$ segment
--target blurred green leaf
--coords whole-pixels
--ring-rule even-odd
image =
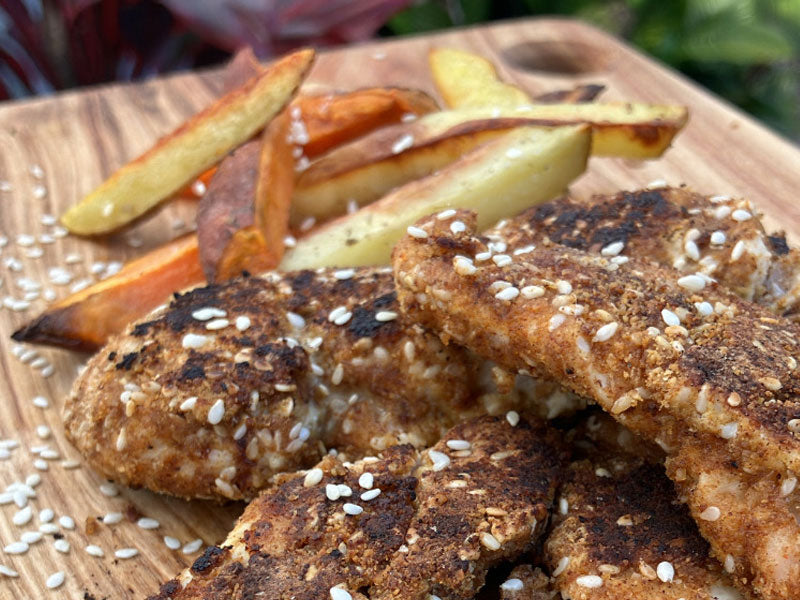
[[[412,6],[394,16],[387,24],[393,33],[400,35],[432,31],[449,27],[453,24],[443,4],[436,2],[423,2]]]
[[[770,26],[758,23],[724,17],[711,17],[686,33],[680,47],[683,59],[707,62],[717,61],[743,65],[760,64],[789,59],[793,53],[793,46],[780,31]]]

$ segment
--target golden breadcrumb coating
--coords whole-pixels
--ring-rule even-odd
[[[388,448],[378,457],[347,464],[329,456],[310,471],[280,476],[278,483],[251,503],[222,547],[209,547],[188,571],[163,586],[153,600],[269,598],[275,600],[318,600],[326,597],[425,600],[430,594],[449,599],[471,599],[483,585],[488,568],[504,560],[512,559],[529,549],[541,535],[567,456],[558,435],[544,424],[521,421],[514,427],[505,418],[483,417],[454,427],[435,447],[420,454],[409,445]],[[337,586],[349,595],[330,591]]]
[[[558,593],[553,586],[550,578],[540,568],[529,565],[517,565],[511,572],[508,578],[500,587],[500,600],[553,600]]]

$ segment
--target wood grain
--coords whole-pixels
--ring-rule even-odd
[[[800,184],[800,150],[678,75],[633,52],[609,36],[580,23],[560,20],[526,20],[429,36],[396,40],[322,53],[311,75],[312,84],[347,89],[387,83],[434,91],[427,71],[426,52],[432,46],[455,46],[478,51],[497,63],[502,76],[537,94],[578,83],[599,82],[609,86],[603,98],[687,104],[691,109],[691,121],[664,159],[647,163],[594,158],[587,173],[574,188],[587,194],[639,187],[659,178],[673,184],[687,183],[701,192],[750,197],[766,214],[769,225],[786,230],[795,241],[800,240],[800,207],[792,199]],[[188,503],[138,491],[124,490],[113,499],[99,492],[100,479],[86,468],[65,469],[59,460],[49,460],[46,473],[35,470],[30,448],[46,443],[66,458],[79,458],[62,436],[60,414],[61,401],[85,356],[50,350],[37,351],[55,368],[50,378],[16,358],[9,333],[46,306],[40,298],[24,313],[0,307],[0,439],[17,439],[21,445],[0,463],[0,489],[37,472],[43,478],[31,503],[35,512],[48,507],[77,521],[77,529],[61,531],[72,546],[68,555],[56,552],[50,535],[19,557],[0,553],[0,563],[19,571],[19,579],[0,578],[0,598],[82,598],[85,591],[97,598],[143,598],[194,558],[168,549],[161,539],[166,534],[185,542],[200,537],[207,543],[220,542],[243,506],[218,506],[202,502]],[[0,233],[12,239],[0,252],[0,296],[23,297],[16,280],[24,276],[40,282],[60,296],[67,295],[69,287],[48,284],[48,267],[65,266],[74,274],[73,282],[90,275],[91,266],[97,261],[125,260],[176,235],[175,219],[192,223],[193,202],[174,203],[130,232],[97,243],[66,237],[49,244],[35,243],[45,252],[41,258],[26,258],[28,248],[15,243],[18,234],[53,233],[54,227],[41,224],[42,215],[58,215],[120,165],[142,151],[214,97],[222,84],[219,71],[173,76],[144,84],[112,86],[0,106],[0,180],[11,183],[11,191],[0,191]],[[110,511],[137,513],[158,519],[162,526],[147,532],[127,519],[117,525],[86,526]],[[18,539],[23,531],[39,528],[37,516],[25,527],[13,526],[14,504],[0,506],[0,547]],[[67,580],[59,590],[45,591],[46,576],[63,569]],[[114,548],[136,547],[141,555],[127,561],[113,558]],[[103,547],[105,558],[91,557],[84,549],[90,543]],[[37,394],[49,398],[50,408],[36,408],[31,401]],[[51,438],[42,441],[35,431],[42,424],[54,431]],[[9,257],[22,262],[22,272],[14,272],[5,264]],[[40,165],[44,174],[40,180],[30,172],[31,165]],[[78,263],[66,265],[69,254],[77,254]],[[47,189],[45,197],[36,197],[39,184]],[[141,248],[131,248],[129,238],[140,241]]]

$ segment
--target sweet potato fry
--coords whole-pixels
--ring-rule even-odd
[[[313,62],[314,50],[307,49],[296,52],[277,61],[237,90],[226,95],[185,123],[138,158],[122,167],[103,184],[63,215],[62,222],[71,232],[82,235],[93,235],[109,233],[133,221],[159,204],[216,163],[231,150],[250,138],[286,106],[298,88]]]
[[[299,97],[291,104],[294,111],[300,115],[307,131],[308,140],[303,146],[305,155],[310,158],[316,157],[341,144],[356,138],[378,128],[400,122],[406,114],[422,115],[438,110],[438,106],[434,100],[424,92],[417,90],[397,88],[368,88],[346,93]]]
[[[204,281],[199,261],[197,236],[191,234],[177,239],[129,263],[117,274],[53,304],[44,313],[11,335],[16,341],[45,344],[83,351],[94,351],[103,345],[111,335],[122,332],[127,324],[145,315],[153,309],[166,301],[171,293]]]
[[[288,135],[291,122],[289,112],[285,111],[271,122],[264,134],[258,162],[258,175],[252,184],[255,188],[254,210],[250,212],[254,219],[254,224],[241,228],[233,234],[222,252],[213,274],[213,281],[221,281],[241,275],[242,271],[259,272],[274,268],[279,264],[284,252],[284,239],[288,232],[288,218],[294,185],[295,163]]]

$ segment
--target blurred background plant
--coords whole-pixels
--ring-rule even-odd
[[[303,44],[328,46],[382,36],[413,34],[495,20],[537,15],[565,15],[585,20],[615,34],[689,76],[794,140],[800,140],[800,0],[278,0],[0,0],[0,100],[107,81],[141,79],[159,73],[217,63],[241,46],[249,44],[264,58]]]

